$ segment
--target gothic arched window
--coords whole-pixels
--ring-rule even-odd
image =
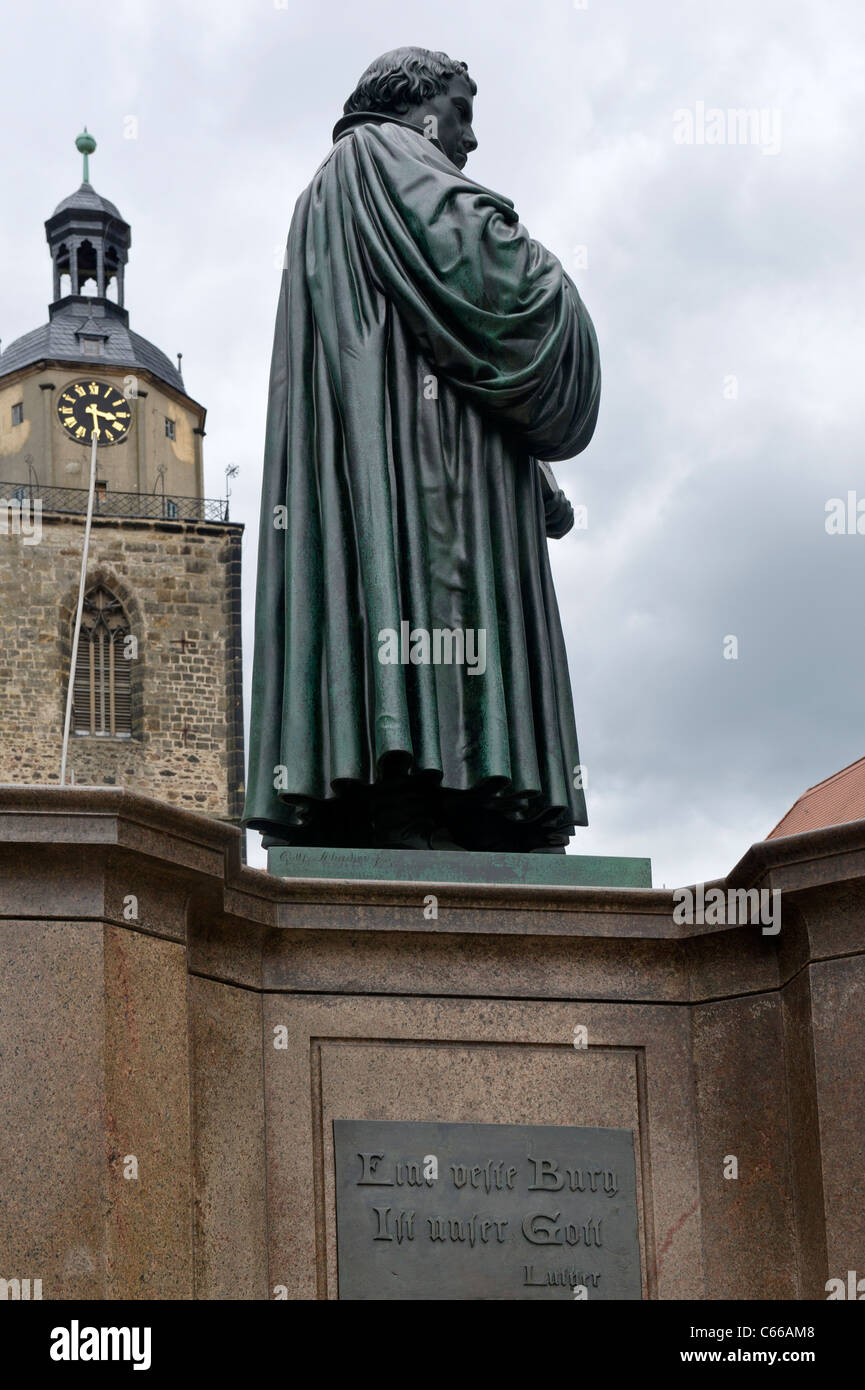
[[[95,292],[87,290],[86,286],[92,281],[97,295],[102,294],[102,289],[98,282],[99,269],[96,249],[90,239],[84,239],[79,245],[77,255],[78,283],[78,294],[83,295]]]
[[[76,735],[106,737],[131,737],[131,662],[129,621],[122,604],[108,588],[100,583],[85,594],[73,689],[73,728]]]
[[[119,298],[118,281],[117,277],[119,260],[117,250],[110,246],[105,255],[105,266],[104,270],[105,278],[104,296],[110,298],[113,302],[117,302]]]

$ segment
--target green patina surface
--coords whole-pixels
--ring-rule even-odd
[[[265,439],[249,765],[244,824],[293,847],[390,844],[408,839],[413,811],[395,836],[392,815],[383,831],[373,793],[390,777],[411,774],[419,787],[442,789],[425,818],[468,852],[522,852],[563,843],[587,817],[565,645],[550,569],[542,475],[535,460],[569,460],[589,444],[598,412],[600,371],[595,332],[578,292],[556,258],[527,234],[510,200],[469,179],[419,128],[369,113],[343,131],[294,211],[277,315]],[[483,660],[389,653],[390,634],[411,633],[453,635],[483,645]]]
[[[551,886],[652,888],[650,858],[489,852],[342,849],[311,847],[275,847],[268,851],[268,868],[271,873],[281,877],[377,880],[408,882],[508,883]]]

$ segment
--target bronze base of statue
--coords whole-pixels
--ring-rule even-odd
[[[298,825],[273,827],[274,834],[263,833],[264,848],[283,845],[343,848],[450,850],[563,853],[574,827],[562,825],[561,812],[530,818],[530,802],[520,815],[515,798],[497,794],[495,787],[460,793],[441,788],[431,778],[392,775],[370,788],[350,789],[329,801],[297,803]],[[495,809],[500,797],[503,809]]]

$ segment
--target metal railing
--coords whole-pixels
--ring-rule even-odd
[[[173,496],[156,493],[121,492],[102,487],[97,484],[94,502],[94,516],[109,517],[138,517],[165,520],[190,520],[215,523],[227,523],[229,519],[228,500]],[[44,487],[31,483],[0,482],[0,501],[27,500],[31,503],[41,502],[42,513],[87,514],[88,488]]]

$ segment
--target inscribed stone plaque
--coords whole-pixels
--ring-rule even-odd
[[[336,1120],[334,1124],[339,1298],[357,1300],[486,1300],[575,1298],[578,1287],[588,1300],[641,1299],[634,1149],[632,1130],[609,1128]]]

